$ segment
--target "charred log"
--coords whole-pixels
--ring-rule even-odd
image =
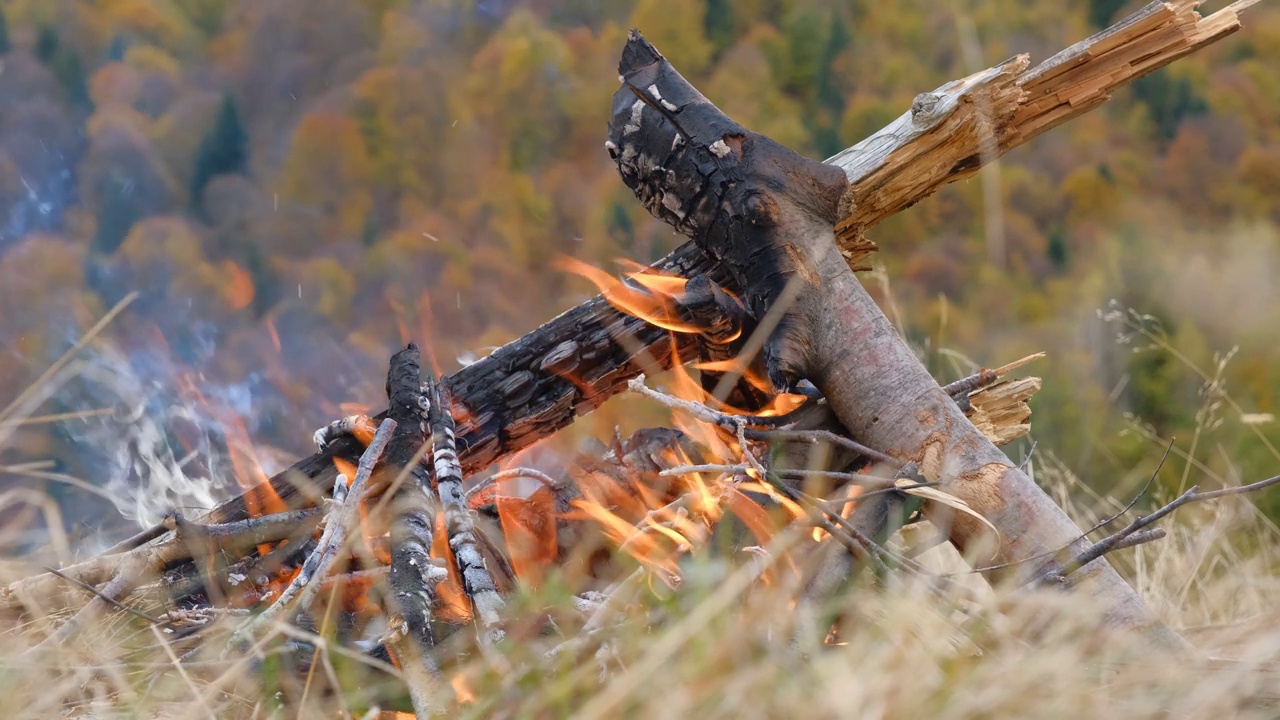
[[[401,641],[395,644],[402,668],[434,672],[435,666],[431,651],[435,643],[432,626],[439,601],[436,588],[448,572],[433,562],[431,551],[437,505],[428,472],[424,465],[426,420],[430,405],[421,380],[419,349],[411,344],[392,356],[386,385],[390,408],[388,415],[399,424],[387,448],[386,464],[382,470],[390,500],[391,569],[389,579],[391,600],[396,612],[391,628]]]
[[[854,276],[835,243],[834,228],[847,187],[846,175],[835,167],[807,159],[735,123],[696,90],[644,39],[633,32],[624,50],[619,70],[623,85],[614,97],[608,147],[625,182],[652,213],[692,238],[730,274],[754,317],[775,319],[763,351],[770,379],[782,390],[805,378],[818,387],[852,438],[901,460],[918,464],[928,481],[941,483],[1000,530],[996,537],[978,520],[933,507],[933,522],[947,529],[956,547],[984,566],[1049,553],[1074,542],[1081,551],[1086,545],[1074,523],[971,423],[929,374]],[[1137,595],[1106,562],[1099,561],[1084,570],[1091,591],[1105,599],[1110,622],[1129,627],[1151,627],[1155,621]]]

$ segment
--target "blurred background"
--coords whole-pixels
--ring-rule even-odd
[[[422,341],[447,373],[595,294],[592,285],[553,266],[564,255],[609,268],[618,256],[651,263],[683,240],[646,213],[620,181],[602,145],[624,32],[636,26],[701,90],[735,119],[811,157],[825,158],[877,130],[909,107],[914,95],[1026,51],[1038,62],[1141,4],[1119,0],[972,0],[895,2],[782,0],[4,0],[0,10],[0,408],[15,403],[0,425],[0,489],[47,489],[59,513],[11,505],[0,546],[15,549],[39,540],[41,522],[61,522],[84,539],[154,519],[169,509],[207,507],[242,479],[273,473],[309,451],[311,430],[356,408],[380,409],[386,358],[405,339]],[[1249,481],[1276,474],[1280,428],[1271,416],[1280,400],[1280,287],[1280,6],[1265,2],[1247,14],[1245,31],[1126,88],[1109,104],[1012,152],[992,172],[945,190],[873,230],[882,250],[863,279],[943,382],[1044,349],[1049,357],[1027,369],[1046,380],[1032,404],[1036,467],[1075,473],[1101,493],[1131,488],[1151,473],[1170,437],[1178,438],[1160,480],[1170,490],[1211,477]],[[623,398],[578,424],[561,443],[665,421],[661,410]],[[140,295],[70,363],[45,373],[105,313],[135,290]],[[1275,494],[1258,498],[1270,514],[1280,512]]]

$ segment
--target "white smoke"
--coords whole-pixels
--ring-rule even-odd
[[[147,378],[140,377],[124,353],[104,342],[88,357],[69,366],[68,391],[58,396],[76,395],[73,403],[112,408],[112,413],[68,425],[66,430],[77,447],[91,458],[86,464],[92,481],[105,491],[121,514],[143,526],[152,525],[174,510],[190,515],[214,506],[234,480],[222,452],[221,424],[212,416],[204,401],[183,396],[168,384],[174,376],[163,372]],[[188,449],[176,444],[172,430],[179,424],[187,425],[187,440],[195,436],[194,446]]]

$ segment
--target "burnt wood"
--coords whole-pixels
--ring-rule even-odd
[[[412,343],[391,357],[386,387],[390,405],[388,415],[398,423],[385,453],[381,472],[386,476],[379,484],[390,488],[390,534],[392,558],[389,580],[392,602],[403,623],[401,629],[412,644],[414,652],[429,662],[430,650],[434,645],[432,627],[438,600],[436,587],[446,573],[432,562],[431,551],[437,505],[429,474],[421,461],[429,403],[421,381],[419,348]]]

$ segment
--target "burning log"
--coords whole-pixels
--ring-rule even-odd
[[[434,616],[440,604],[437,588],[448,576],[447,570],[435,564],[431,552],[437,506],[429,475],[421,462],[426,453],[425,432],[430,402],[421,378],[419,350],[415,344],[410,345],[392,356],[386,385],[390,408],[388,415],[399,423],[388,450],[387,465],[382,472],[395,478],[386,484],[390,504],[391,566],[389,581],[395,614],[390,622],[390,641],[408,682],[416,709],[423,715],[441,703],[442,684],[435,678],[438,671],[432,652],[435,642],[433,631]]]
[[[762,350],[772,382],[783,391],[805,378],[817,385],[850,435],[905,462],[917,463],[929,481],[940,482],[986,520],[986,524],[937,504],[931,512],[935,524],[948,528],[952,541],[962,553],[988,564],[1052,552],[1074,540],[1082,552],[1085,544],[1071,519],[969,422],[948,395],[938,386],[859,283],[835,244],[834,229],[850,191],[842,169],[809,160],[735,123],[699,93],[648,43],[633,32],[624,50],[619,70],[624,84],[615,95],[608,147],[626,183],[651,212],[695,240],[745,289],[744,302],[754,317],[776,316],[776,326]],[[1172,632],[1158,625],[1137,595],[1102,559],[1080,572],[1095,594],[1106,598],[1108,621],[1127,627],[1150,628],[1176,645]]]

